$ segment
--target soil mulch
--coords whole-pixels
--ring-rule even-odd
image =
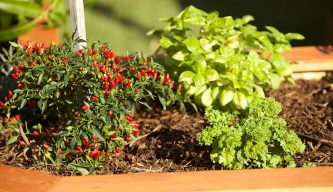
[[[196,135],[204,126],[205,122],[203,116],[194,112],[183,113],[175,109],[164,111],[155,106],[152,110],[140,110],[141,114],[136,117],[140,121],[141,127],[140,135],[138,141],[127,147],[127,152],[94,173],[97,174],[128,173],[145,172],[195,171],[200,170],[208,170],[221,169],[220,165],[211,163],[209,156],[209,148],[200,146],[196,143]],[[306,163],[313,162],[320,166],[333,166],[333,85],[328,80],[316,81],[310,81],[298,80],[295,86],[290,86],[286,84],[282,84],[280,89],[268,92],[268,95],[274,97],[283,104],[283,111],[281,116],[287,120],[289,129],[294,129],[306,145],[306,151],[302,154],[297,154],[295,158],[299,167]],[[8,134],[0,134],[0,164],[5,164],[35,170],[46,172],[57,175],[70,175],[71,173],[64,168],[56,168],[50,165],[34,164],[30,161],[24,159],[22,153],[13,148],[5,145],[5,141],[8,137]]]
[[[283,83],[279,90],[269,91],[268,94],[276,99],[283,104],[283,111],[281,115],[288,123],[287,128],[294,130],[296,132],[306,145],[306,149],[304,153],[296,156],[296,159],[299,165],[309,162],[313,162],[320,166],[333,166],[333,81],[326,79],[319,81],[312,81],[298,80],[295,86],[291,87]]]

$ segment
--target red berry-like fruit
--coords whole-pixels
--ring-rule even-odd
[[[179,92],[182,91],[182,85],[178,85],[177,88],[178,93]]]
[[[82,147],[81,146],[77,146],[76,149],[78,152],[82,153],[83,151]]]
[[[110,116],[111,117],[113,113],[113,111],[111,110],[108,111],[108,116]]]
[[[116,56],[115,58],[115,62],[118,63],[122,60],[121,59],[120,56]]]
[[[87,110],[89,109],[89,106],[85,105],[83,107],[82,105],[82,110],[86,111]]]
[[[92,96],[92,101],[96,102],[99,101],[99,98],[95,96]]]
[[[44,144],[42,145],[45,150],[47,150],[51,147],[47,144]]]
[[[136,74],[137,79],[141,79],[142,75],[140,74],[142,73],[138,71]]]
[[[108,90],[109,88],[109,82],[104,82],[103,86],[105,90]]]

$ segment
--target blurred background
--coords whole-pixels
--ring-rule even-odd
[[[290,32],[295,32],[303,34],[307,39],[301,41],[293,42],[295,46],[304,45],[324,45],[333,44],[333,0],[231,0],[143,0],[138,1],[128,0],[85,0],[85,13],[87,36],[89,42],[97,41],[108,42],[112,45],[114,50],[120,54],[123,54],[127,51],[132,52],[140,50],[148,54],[153,52],[151,44],[151,38],[145,35],[151,29],[163,27],[163,23],[158,20],[162,17],[174,16],[187,6],[192,5],[209,12],[210,11],[218,10],[221,16],[225,16],[230,15],[234,17],[239,17],[249,14],[255,16],[255,22],[251,23],[255,25],[262,31],[266,25],[273,26],[285,33]],[[61,41],[71,36],[71,30],[67,0],[54,0],[61,2],[54,6],[58,12],[51,17],[55,22],[49,22],[47,26],[58,27]],[[13,17],[5,11],[1,9],[0,16],[0,40],[3,33],[1,30],[8,29],[9,24],[6,18]],[[11,25],[26,22],[27,19],[19,20],[23,17],[19,15],[11,21]],[[48,0],[37,0],[33,2],[43,3]],[[2,41],[1,46],[5,45]],[[32,0],[23,0],[26,1],[34,1]]]

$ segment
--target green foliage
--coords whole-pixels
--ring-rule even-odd
[[[211,160],[221,164],[226,168],[231,169],[240,169],[247,166],[254,167],[270,168],[287,166],[292,167],[296,167],[293,157],[294,153],[304,151],[305,146],[294,132],[286,129],[286,121],[278,117],[278,113],[282,110],[281,105],[272,98],[267,98],[256,102],[251,103],[247,109],[240,112],[236,111],[230,112],[224,112],[217,110],[207,110],[205,115],[208,120],[209,124],[202,132],[198,134],[198,140],[201,145],[207,145],[212,147]]]
[[[6,126],[19,133],[19,137],[15,136],[9,140],[7,144],[16,143],[39,161],[51,162],[55,165],[69,164],[82,172],[86,173],[84,169],[90,168],[89,172],[126,150],[128,143],[134,140],[139,132],[139,125],[135,118],[135,106],[139,103],[148,106],[147,102],[158,99],[164,107],[179,102],[183,107],[181,91],[173,91],[174,82],[159,64],[155,63],[153,59],[144,58],[141,53],[121,57],[115,54],[109,45],[105,44],[100,45],[95,43],[92,47],[73,52],[74,44],[54,45],[46,46],[39,44],[26,44],[22,47],[18,45],[14,56],[5,61],[13,68],[10,76],[17,82],[16,89],[8,92],[6,96],[0,103],[0,115],[7,116]],[[23,129],[28,141],[24,137],[19,129]],[[16,118],[12,118],[15,114],[19,114]]]
[[[267,31],[258,31],[256,27],[248,23],[255,19],[248,15],[241,18],[235,19],[229,16],[225,17],[219,17],[217,12],[207,13],[192,6],[191,5],[175,17],[169,17],[161,20],[167,23],[163,30],[156,30],[148,33],[159,35],[159,43],[161,48],[167,53],[167,57],[165,61],[166,65],[177,79],[184,84],[187,95],[194,97],[196,103],[208,108],[237,109],[245,109],[247,105],[257,99],[265,97],[263,89],[269,87],[278,88],[282,78],[291,81],[291,75],[292,72],[288,62],[282,57],[281,52],[290,50],[291,48],[289,41],[295,39],[303,39],[303,35],[292,33],[283,34],[273,27],[266,27]]]
[[[7,50],[3,48],[2,49],[2,53],[0,53],[0,98],[4,98],[6,93],[9,91],[7,90],[11,90],[15,88],[15,79],[14,81],[11,77],[11,74],[13,69],[11,64],[6,61],[13,59],[14,51],[13,47],[11,47]]]
[[[18,37],[18,36],[27,32],[35,25],[42,21],[46,21],[47,25],[50,27],[58,26],[64,24],[66,20],[66,13],[64,10],[63,0],[41,1],[19,0],[0,0],[0,14],[1,18],[0,23],[0,41],[5,41],[12,40]]]

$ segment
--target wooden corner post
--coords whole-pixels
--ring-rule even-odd
[[[84,13],[84,9],[83,0],[69,0],[70,12],[71,19],[72,23],[72,28],[75,33],[74,37],[75,39],[79,37],[79,38],[84,40],[86,41],[85,21]],[[85,45],[86,47],[86,42],[81,42],[77,44],[75,49],[77,50],[82,49]]]

